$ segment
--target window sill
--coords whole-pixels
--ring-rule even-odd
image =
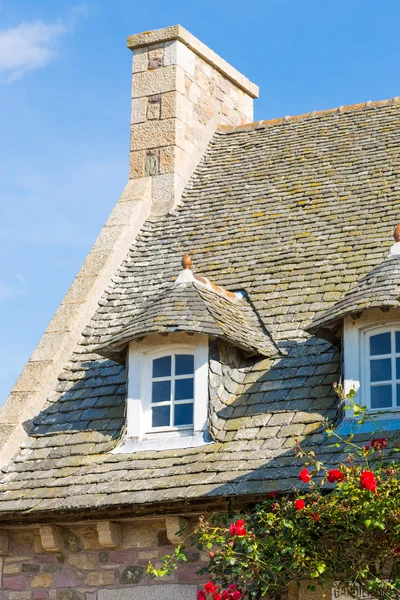
[[[338,427],[336,428],[336,432],[341,435],[345,435],[363,433],[372,433],[376,432],[378,436],[381,427],[385,431],[395,431],[400,430],[400,411],[393,410],[384,414],[378,414],[371,412],[371,417],[375,419],[379,422],[379,429],[377,432],[377,426],[374,422],[368,421],[359,425],[358,424],[359,418],[355,418],[345,417]]]
[[[146,439],[140,440],[132,438],[128,438],[123,441],[122,444],[113,449],[110,453],[117,454],[122,453],[131,454],[136,452],[153,450],[158,451],[189,448],[197,447],[214,443],[207,432],[201,432],[190,435],[183,435],[176,437],[154,437],[151,439]]]

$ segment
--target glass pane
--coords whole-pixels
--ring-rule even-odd
[[[395,334],[395,335],[396,353],[400,353],[400,331],[396,331]]]
[[[371,382],[383,381],[387,380],[391,380],[392,376],[391,371],[391,359],[389,358],[387,359],[376,359],[370,361],[370,368]]]
[[[177,375],[194,374],[194,356],[192,355],[177,354],[176,359],[175,374]]]
[[[373,355],[390,354],[391,352],[391,345],[390,332],[385,332],[387,333],[378,334],[370,337],[370,355],[373,356]]]
[[[396,388],[397,388],[396,392],[397,398],[397,406],[400,407],[400,384],[397,384]]]
[[[166,356],[153,360],[153,378],[158,377],[166,377],[171,375],[171,356]]]
[[[381,386],[371,386],[371,409],[387,408],[392,406],[392,389],[391,385],[385,385]]]
[[[166,401],[170,401],[171,389],[171,383],[170,379],[165,381],[152,381],[152,402],[154,403]]]
[[[169,426],[170,424],[170,406],[161,406],[157,407],[152,407],[152,427],[156,427]]]
[[[188,378],[186,379],[181,379],[175,380],[175,400],[180,400],[193,399],[193,382],[194,382],[193,378]]]
[[[396,379],[400,379],[400,358],[396,358]]]
[[[188,404],[181,404],[175,405],[174,410],[174,426],[185,425],[193,425],[193,402]]]

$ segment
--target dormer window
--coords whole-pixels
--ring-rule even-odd
[[[365,396],[366,406],[371,410],[400,409],[400,326],[396,327],[376,329],[364,332],[364,358],[363,363],[365,370]]]
[[[182,270],[172,284],[164,285],[159,293],[148,302],[117,332],[111,335],[107,331],[103,340],[94,350],[100,354],[127,366],[127,415],[126,438],[122,446],[114,451],[129,452],[144,449],[160,449],[195,446],[211,442],[207,430],[207,421],[209,404],[208,375],[208,348],[210,339],[219,339],[242,350],[246,356],[261,356],[276,357],[282,355],[246,297],[244,290],[234,293],[212,283],[206,278],[193,273],[191,269],[192,261],[189,255],[185,254],[182,259]]]
[[[355,402],[371,411],[380,419],[393,418],[397,428],[400,421],[400,283],[400,225],[396,225],[394,232],[394,243],[391,247],[386,259],[376,266],[359,281],[339,300],[321,314],[316,316],[305,329],[310,333],[341,346],[343,354],[343,387],[346,395],[352,390],[356,391]],[[352,417],[352,411],[347,411],[347,417]]]

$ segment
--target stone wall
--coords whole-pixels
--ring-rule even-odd
[[[172,551],[173,547],[167,536],[165,521],[141,524],[125,523],[121,529],[122,534],[121,545],[113,549],[106,549],[99,546],[98,532],[95,525],[79,526],[68,528],[63,528],[64,548],[57,552],[48,552],[43,547],[39,528],[10,532],[8,553],[0,559],[2,582],[0,588],[0,600],[123,600],[127,598],[145,598],[149,600],[148,586],[157,586],[153,593],[158,600],[177,598],[177,586],[185,586],[183,598],[187,600],[196,599],[197,583],[206,580],[195,573],[207,556],[195,550],[189,554],[189,562],[182,565],[172,576],[159,579],[152,579],[146,575],[145,569],[150,559],[156,565],[160,557]]]

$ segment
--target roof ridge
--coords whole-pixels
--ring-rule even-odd
[[[385,107],[386,106],[400,105],[400,96],[393,97],[395,98],[376,101],[369,101],[361,103],[348,105],[319,111],[313,111],[292,116],[293,115],[267,120],[262,120],[235,126],[231,125],[218,125],[217,129],[217,133],[226,133],[246,131],[266,127],[272,125],[285,124],[292,121],[304,120],[318,116],[333,113],[338,113],[354,111],[365,109]]]

